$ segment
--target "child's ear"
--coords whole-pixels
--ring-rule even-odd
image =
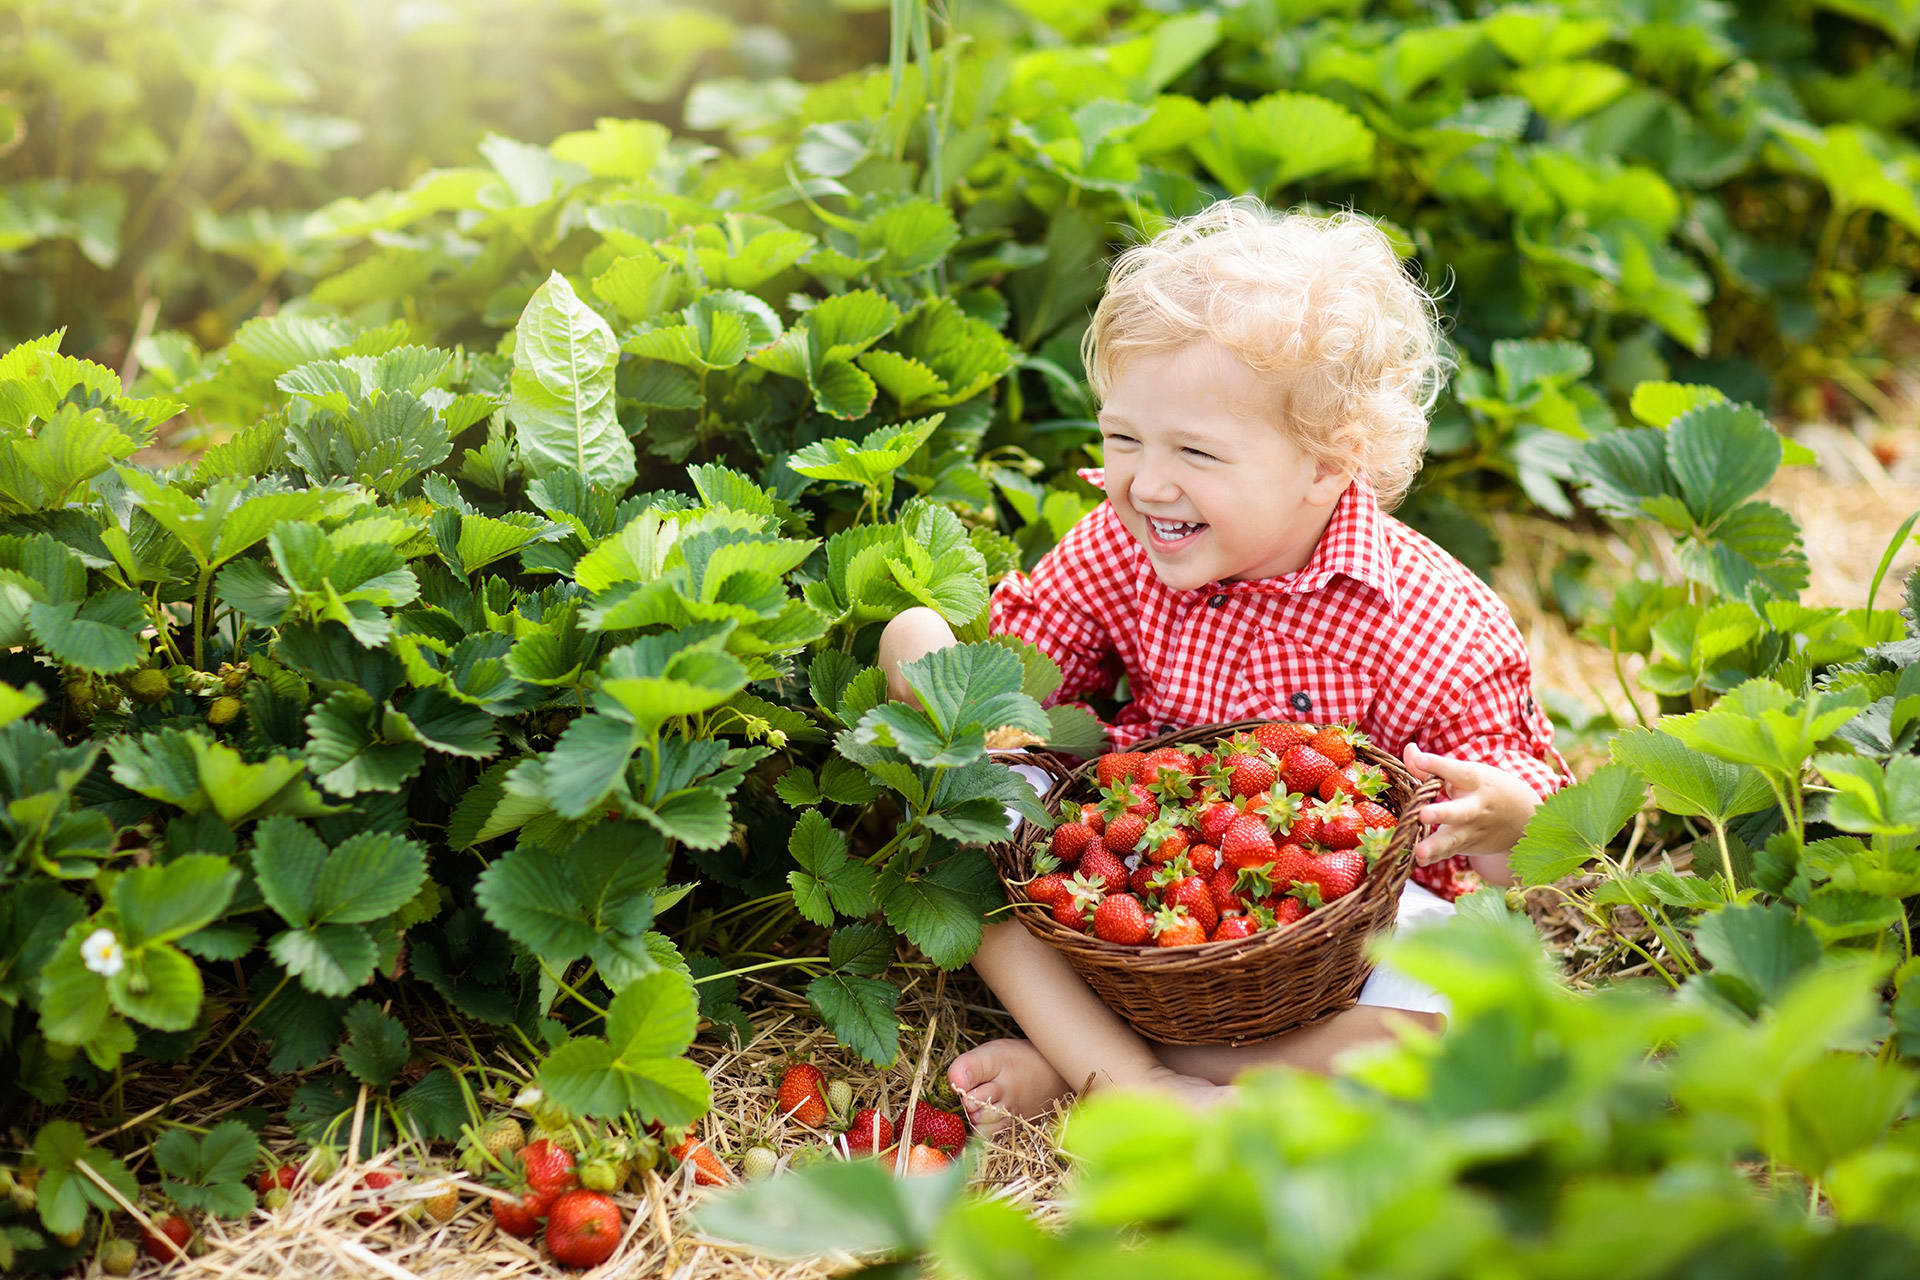
[[[1329,463],[1321,463],[1316,466],[1314,477],[1307,494],[1307,501],[1315,505],[1331,506],[1338,501],[1352,482],[1352,472]]]

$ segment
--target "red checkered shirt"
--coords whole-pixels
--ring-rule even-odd
[[[1027,574],[1011,573],[991,593],[991,631],[1025,638],[1053,658],[1065,676],[1054,702],[1108,692],[1124,672],[1130,698],[1109,728],[1120,747],[1181,727],[1251,718],[1354,723],[1381,749],[1400,755],[1409,741],[1435,753],[1477,760],[1513,772],[1545,797],[1571,778],[1546,717],[1532,697],[1529,654],[1507,608],[1479,578],[1435,543],[1379,510],[1372,486],[1358,478],[1342,497],[1308,563],[1292,573],[1258,580],[1217,582],[1185,592],[1166,587],[1155,573],[1145,550],[1103,501]],[[1091,468],[1078,473],[1098,487],[1105,473]]]

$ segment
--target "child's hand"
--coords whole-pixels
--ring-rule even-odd
[[[1483,763],[1424,752],[1410,743],[1403,754],[1406,765],[1418,780],[1436,776],[1446,785],[1448,798],[1425,806],[1418,816],[1431,830],[1413,846],[1413,856],[1418,865],[1427,865],[1457,854],[1505,859],[1521,835],[1529,818],[1540,803],[1537,793],[1518,776]]]

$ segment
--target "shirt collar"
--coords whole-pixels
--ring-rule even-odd
[[[1335,506],[1334,512],[1307,563],[1292,573],[1242,582],[1211,584],[1200,591],[1256,591],[1286,594],[1301,594],[1322,589],[1336,576],[1344,575],[1376,591],[1390,610],[1398,608],[1398,585],[1391,565],[1384,514],[1379,509],[1376,491],[1364,476],[1356,476]],[[1104,468],[1082,468],[1075,473],[1094,487],[1104,489]]]

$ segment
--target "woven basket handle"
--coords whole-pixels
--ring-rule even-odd
[[[1381,861],[1394,857],[1409,856],[1421,833],[1421,825],[1417,817],[1418,811],[1436,799],[1445,787],[1438,777],[1429,777],[1415,788],[1382,855]]]

